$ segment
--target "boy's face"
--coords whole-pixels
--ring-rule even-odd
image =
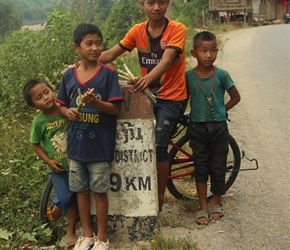
[[[77,53],[79,53],[83,61],[84,60],[90,61],[94,62],[97,61],[102,52],[102,39],[96,34],[89,34],[85,36],[84,36],[82,41],[79,46],[76,44],[73,45],[74,48]]]
[[[212,66],[217,56],[218,50],[217,46],[216,41],[198,41],[194,49],[191,50],[191,55],[198,60],[198,64],[202,65],[206,67]]]
[[[169,0],[141,0],[141,5],[145,12],[149,20],[155,20],[153,21],[163,20],[164,17],[167,10],[167,8],[169,4]]]
[[[31,107],[34,109],[39,109],[43,111],[49,110],[49,109],[53,108],[56,103],[55,102],[55,96],[52,90],[44,83],[40,83],[35,86],[29,91],[29,95],[31,96],[31,100],[33,104]]]

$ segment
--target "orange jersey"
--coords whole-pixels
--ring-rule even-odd
[[[183,24],[170,20],[166,19],[166,25],[161,35],[155,38],[151,37],[148,31],[148,21],[134,25],[120,42],[119,46],[126,50],[130,51],[137,47],[139,60],[142,76],[144,76],[150,72],[162,59],[165,49],[175,49],[178,53],[170,68],[161,77],[161,78],[150,84],[149,88],[151,92],[155,94],[157,98],[165,100],[181,101],[187,99],[187,95],[185,79],[185,49],[186,29]]]

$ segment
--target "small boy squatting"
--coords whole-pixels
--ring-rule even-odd
[[[190,124],[188,128],[187,133],[190,138],[190,146],[193,152],[192,158],[195,163],[195,173],[196,187],[200,204],[200,210],[197,215],[195,221],[198,224],[206,225],[212,220],[219,220],[223,215],[223,208],[220,197],[226,193],[225,183],[226,165],[228,151],[229,135],[226,119],[227,117],[227,111],[234,107],[240,100],[240,95],[231,78],[227,71],[213,65],[216,59],[218,51],[215,34],[205,31],[196,35],[193,40],[193,48],[191,51],[192,56],[197,59],[198,65],[194,68],[186,71],[186,81],[190,102]],[[211,192],[214,194],[210,211],[209,212],[207,201],[207,184],[209,175],[211,183]],[[226,91],[229,95],[230,99],[225,103],[224,101]]]

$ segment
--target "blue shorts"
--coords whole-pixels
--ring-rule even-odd
[[[157,162],[167,161],[168,157],[168,145],[171,138],[176,128],[179,119],[183,114],[186,108],[187,100],[181,101],[175,101],[163,100],[157,99],[157,103],[154,106],[154,112],[156,121],[155,130],[156,154],[157,158]]]
[[[69,206],[72,204],[76,207],[77,207],[77,195],[69,189],[69,180],[68,182],[69,177],[69,173],[70,172],[67,171],[60,173],[51,172],[50,174],[54,189],[56,194],[53,200],[53,203],[58,206],[62,210],[63,214],[66,214]]]
[[[100,193],[107,193],[110,189],[110,177],[109,162],[93,162],[85,163],[69,159],[69,165],[70,169],[69,176],[69,184],[70,190],[76,192],[80,192],[85,191],[89,189],[95,192]]]

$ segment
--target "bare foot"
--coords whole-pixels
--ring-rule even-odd
[[[66,248],[69,249],[73,247],[77,241],[77,238],[75,234],[71,234],[67,233],[66,238]]]

